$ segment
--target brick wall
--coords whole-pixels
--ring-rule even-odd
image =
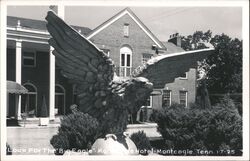
[[[110,56],[113,61],[114,61],[116,66],[119,66],[120,58],[120,48],[124,46],[125,45],[129,46],[131,48],[133,53],[132,58],[132,66],[135,67],[141,65],[142,57],[142,53],[146,53],[155,54],[155,53],[156,52],[151,49],[153,44],[155,44],[135,22],[127,15],[125,15],[119,19],[103,30],[92,37],[90,40],[95,43],[98,47],[102,48],[106,48],[110,50]],[[123,32],[123,28],[124,24],[129,24],[129,35],[128,37],[124,37]]]
[[[142,54],[145,53],[156,54],[151,48],[154,43],[145,33],[128,15],[125,15],[92,37],[91,40],[93,42],[100,48],[105,48],[110,50],[110,58],[114,61],[116,66],[120,66],[120,48],[127,44],[133,51],[132,60],[133,69],[141,65],[142,59]],[[196,87],[196,73],[195,69],[191,69],[188,73],[188,79],[182,79],[176,78],[174,82],[165,85],[172,91],[172,103],[174,102],[179,103],[179,91],[184,90],[188,92],[188,105],[195,101],[196,90],[195,85]],[[162,96],[153,96],[153,108],[157,109],[161,108],[162,102]],[[124,37],[123,32],[123,28],[124,24],[129,24],[129,37]],[[178,65],[180,64],[175,64]]]

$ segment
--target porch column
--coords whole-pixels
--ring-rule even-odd
[[[50,86],[49,93],[49,114],[50,112],[49,116],[50,120],[54,120],[55,118],[55,57],[52,53],[53,49],[54,51],[53,47],[50,47],[50,70],[49,68],[50,72],[50,78],[49,83],[50,81],[49,85],[50,83],[49,88]],[[57,13],[59,17],[62,17],[60,18],[64,19],[64,5],[58,5],[57,9]]]
[[[55,102],[55,57],[52,53],[53,49],[53,47],[50,47],[50,57],[49,55],[50,60],[48,61],[50,61],[49,78],[50,78],[49,83],[49,89],[50,87],[49,92],[49,116],[50,120],[54,120],[55,118],[54,108]]]
[[[16,82],[20,84],[22,84],[22,44],[21,40],[17,40],[16,43]],[[16,111],[16,118],[19,120],[21,120],[21,95],[17,95],[16,98],[16,105],[17,103],[16,108],[17,108]]]

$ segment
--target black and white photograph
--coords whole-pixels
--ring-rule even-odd
[[[1,47],[0,62],[1,149],[1,160],[100,160],[104,159],[163,160],[249,160],[249,2],[245,0],[240,1],[232,0],[210,1],[162,1],[144,0],[134,1],[130,0],[122,1],[96,1],[74,0],[54,1],[4,0],[0,2],[1,12]]]

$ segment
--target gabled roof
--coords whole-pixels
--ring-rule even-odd
[[[18,19],[19,21],[20,19],[21,27],[29,28],[31,29],[42,30],[47,31],[46,24],[47,22],[45,21],[30,19],[18,17],[8,16],[7,19],[7,25],[13,27],[17,26]],[[86,35],[90,33],[91,31],[92,30],[87,27],[73,26],[71,25],[74,29],[79,30],[81,30],[81,33],[84,35]]]
[[[103,23],[97,27],[88,34],[87,39],[89,39],[91,38],[98,33],[116,21],[123,16],[127,14],[128,15],[134,20],[137,24],[147,35],[159,48],[165,48],[165,47],[158,39],[144,24],[132,11],[131,9],[127,7]]]

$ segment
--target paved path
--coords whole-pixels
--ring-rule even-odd
[[[59,124],[50,124],[47,126],[39,126],[36,124],[26,124],[24,128],[22,124],[21,127],[7,127],[7,141],[10,146],[12,150],[13,155],[54,155],[54,149],[50,143],[50,139],[57,133]],[[147,135],[148,137],[153,138],[160,138],[161,136],[157,131],[156,129],[157,125],[152,123],[150,124],[128,125],[127,133],[131,134],[139,130],[143,130]]]
[[[54,152],[54,150],[50,143],[50,138],[51,140],[52,136],[56,134],[58,129],[56,126],[48,127],[38,127],[31,126],[27,127],[8,127],[7,130],[7,141],[10,146],[12,149],[13,155],[54,155],[53,150]]]

